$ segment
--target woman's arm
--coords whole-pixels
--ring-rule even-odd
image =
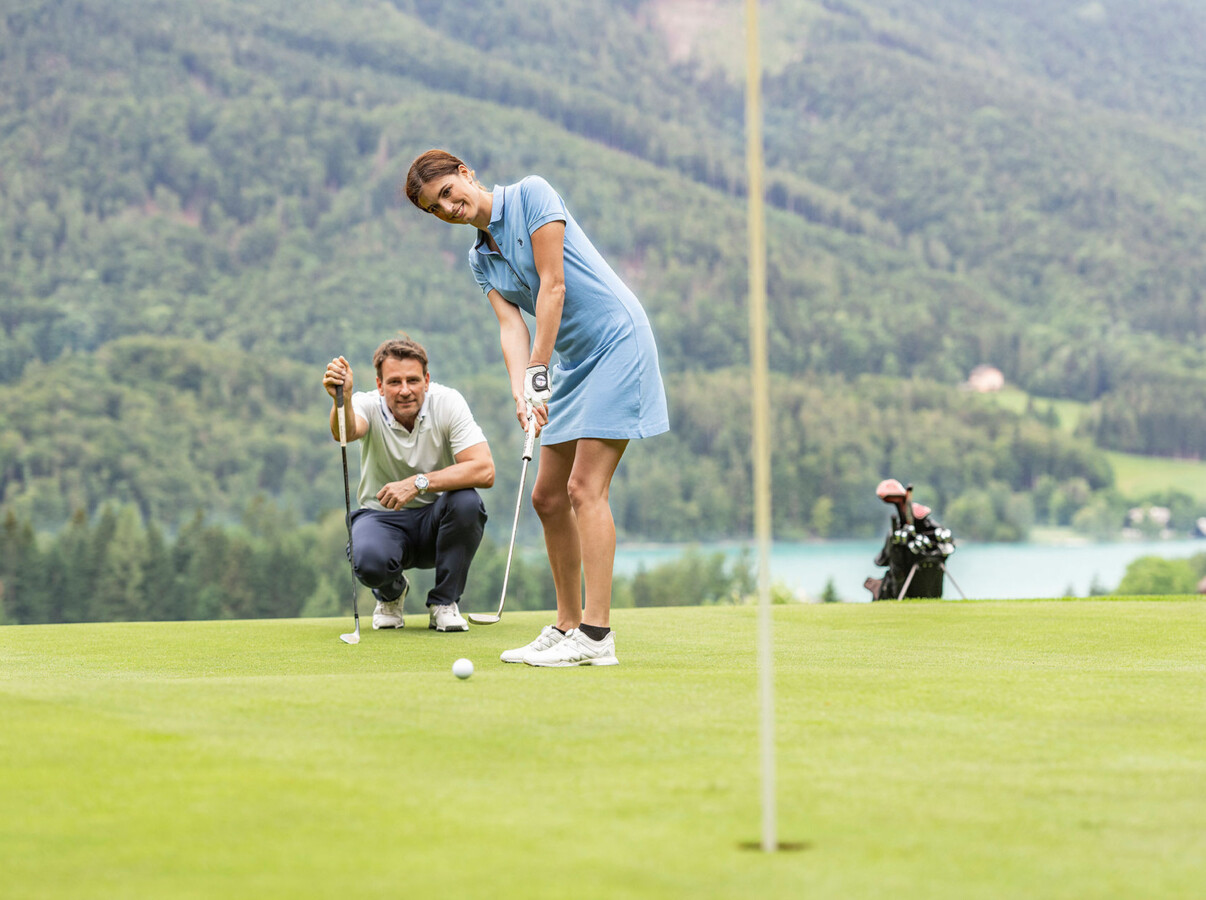
[[[519,308],[506,301],[497,290],[491,290],[487,296],[499,322],[500,330],[500,342],[513,396],[515,400],[517,416],[522,424],[526,422],[526,404],[524,400],[524,377],[529,358],[530,332]]]
[[[535,306],[536,324],[536,333],[527,365],[549,365],[560,325],[565,298],[564,255],[565,222],[560,221],[550,221],[538,228],[531,236],[534,260],[540,284]]]

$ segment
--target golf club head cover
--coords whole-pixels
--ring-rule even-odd
[[[880,482],[876,489],[877,496],[886,503],[896,503],[905,497],[905,488],[898,480],[889,478]]]
[[[547,365],[540,364],[530,366],[525,370],[524,387],[524,394],[525,402],[530,406],[547,403],[551,396],[551,382]]]

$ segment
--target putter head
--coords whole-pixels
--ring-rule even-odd
[[[500,615],[490,614],[482,614],[470,613],[467,617],[471,623],[479,625],[488,625],[500,622]]]

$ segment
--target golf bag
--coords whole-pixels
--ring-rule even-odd
[[[894,505],[906,522],[895,515],[891,517],[891,530],[874,562],[878,566],[887,566],[887,571],[882,578],[867,578],[863,585],[872,593],[872,600],[914,598],[941,598],[946,572],[945,561],[955,550],[954,540],[950,531],[933,519],[929,508],[911,500],[912,486],[903,489],[898,482],[890,479],[881,483],[877,492],[881,499]]]

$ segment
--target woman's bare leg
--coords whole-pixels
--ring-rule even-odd
[[[532,495],[532,503],[541,521],[556,592],[557,610],[557,628],[565,632],[579,626],[582,615],[581,584],[582,563],[578,527],[567,487],[573,470],[576,441],[558,444],[541,446],[538,472]]]
[[[614,521],[609,504],[610,483],[627,445],[627,440],[580,439],[567,488],[571,505],[575,514],[586,589],[582,621],[587,625],[609,627],[616,538]]]
[[[627,440],[581,439],[574,441],[541,447],[540,465],[532,499],[544,529],[546,546],[557,594],[558,628],[568,630],[582,623],[609,628],[609,621],[616,538],[614,522],[608,501],[611,480],[627,445]],[[585,613],[582,607],[581,590],[583,573],[586,585]]]

